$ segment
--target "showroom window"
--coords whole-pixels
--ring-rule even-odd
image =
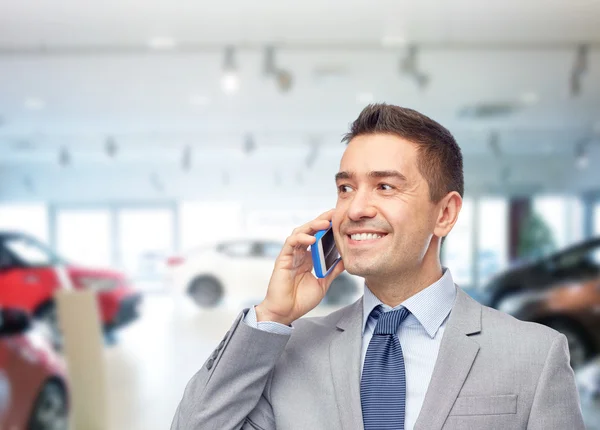
[[[109,267],[112,263],[111,253],[112,249],[111,216],[109,209],[77,209],[58,209],[56,213],[56,247],[59,254],[67,259],[75,263],[88,266]]]
[[[594,209],[593,216],[594,217],[593,222],[593,232],[594,236],[600,236],[600,202],[599,202],[594,205]]]
[[[179,232],[180,248],[185,252],[203,245],[217,242],[228,239],[235,239],[241,237],[243,230],[243,216],[241,203],[233,202],[184,202],[179,205]]]
[[[448,236],[442,248],[442,259],[444,266],[450,268],[454,281],[462,287],[472,287],[474,282],[473,275],[473,200],[469,198],[464,198],[463,205],[458,220],[450,234]]]
[[[533,199],[533,209],[547,224],[552,234],[556,248],[561,249],[575,243],[580,242],[584,237],[584,217],[583,202],[579,198],[571,196],[541,196]]]
[[[484,284],[495,274],[506,268],[508,261],[508,202],[506,198],[482,198],[478,203],[478,248],[477,255],[478,285]]]
[[[53,265],[59,263],[61,260],[52,253],[49,249],[33,238],[18,235],[10,238],[4,241],[4,245],[8,250],[13,255],[20,261],[31,267],[43,267]]]
[[[0,230],[5,230],[18,231],[29,234],[44,243],[48,243],[49,239],[49,230],[48,211],[46,205],[42,204],[0,204]]]
[[[117,213],[118,249],[120,260],[125,271],[139,283],[144,283],[143,288],[147,290],[161,287],[163,278],[166,274],[166,261],[174,253],[174,214],[172,208],[154,207],[145,208],[120,208]]]

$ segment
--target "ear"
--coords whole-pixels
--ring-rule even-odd
[[[462,207],[462,199],[459,193],[454,191],[447,194],[438,204],[439,210],[434,230],[434,235],[438,237],[444,237],[448,235],[454,226],[458,218],[458,216]]]

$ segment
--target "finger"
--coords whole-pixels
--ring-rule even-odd
[[[290,237],[294,236],[298,234],[302,234],[315,235],[319,231],[328,229],[330,226],[330,221],[326,220],[314,220],[294,229],[291,234]]]
[[[286,241],[282,251],[287,252],[285,253],[290,253],[297,249],[301,247],[308,247],[316,242],[315,236],[309,234],[303,233],[297,233],[288,237]]]
[[[321,220],[327,220],[331,221],[333,213],[334,213],[335,209],[333,208],[323,213],[316,218],[316,219]]]

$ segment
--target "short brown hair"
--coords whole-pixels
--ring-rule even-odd
[[[343,137],[342,142],[349,143],[355,136],[371,134],[394,134],[417,145],[418,157],[418,169],[428,183],[430,194],[430,199],[434,202],[439,202],[448,192],[457,191],[462,197],[464,192],[464,181],[462,153],[452,134],[440,124],[426,116],[412,109],[382,103],[368,105],[351,125],[350,131]]]

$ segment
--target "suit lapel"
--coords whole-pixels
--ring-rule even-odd
[[[362,337],[362,324],[363,298],[345,309],[344,314],[337,323],[330,346],[329,354],[335,394],[343,430],[358,430],[363,429],[362,412],[360,398],[360,376]]]
[[[481,306],[460,289],[457,287],[457,296],[445,329],[433,374],[417,421],[413,430],[441,430],[454,403],[465,381],[479,350],[479,344],[468,335],[481,332]]]

